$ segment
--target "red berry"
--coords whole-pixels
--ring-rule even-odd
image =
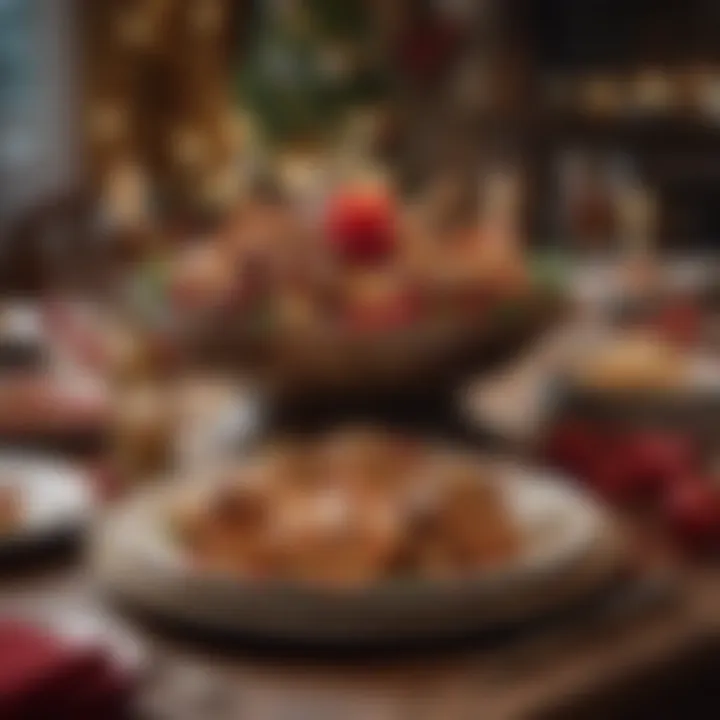
[[[635,469],[621,455],[611,452],[600,455],[590,476],[590,482],[593,488],[602,496],[613,503],[625,506],[634,505],[647,499],[649,495],[647,486],[642,478],[635,473]]]
[[[330,203],[326,220],[326,231],[333,249],[343,258],[351,262],[364,263],[373,263],[387,259],[395,249],[397,240],[396,218],[397,214],[393,200],[390,195],[377,192],[356,192],[339,193]]]
[[[601,432],[589,423],[578,421],[567,421],[557,426],[551,433],[547,441],[545,449],[545,455],[548,461],[566,471],[581,478],[587,478],[592,471],[598,458],[602,452],[606,441]]]
[[[676,537],[686,548],[697,551],[707,551],[720,547],[720,497],[708,481],[698,478],[691,479],[668,488],[664,505],[665,517]]]
[[[644,432],[632,436],[623,444],[619,446],[618,451],[627,463],[629,473],[634,477],[638,485],[649,491],[658,490],[663,486],[687,475],[693,470],[697,460],[697,452],[691,439],[684,436],[661,432]]]

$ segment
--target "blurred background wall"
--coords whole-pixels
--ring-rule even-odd
[[[482,165],[509,161],[525,176],[528,198],[525,222],[533,242],[558,244],[578,251],[612,249],[622,231],[623,199],[643,193],[657,242],[668,248],[714,247],[720,234],[720,49],[720,4],[712,0],[477,0],[395,0],[339,3],[323,0],[0,0],[0,232],[20,256],[31,254],[29,238],[60,246],[89,233],[89,219],[105,203],[131,219],[162,211],[176,212],[229,201],[237,191],[242,162],[253,140],[247,110],[254,110],[266,130],[282,117],[291,129],[301,116],[318,119],[318,136],[332,137],[325,122],[334,116],[338,99],[350,107],[371,106],[381,119],[382,153],[410,184],[448,172],[457,173],[471,193]],[[297,32],[284,20],[295,11],[305,29]],[[267,96],[287,103],[274,109]],[[20,264],[37,267],[27,256]]]
[[[0,5],[0,188],[0,230],[25,209],[63,191],[78,180],[80,169],[78,122],[78,107],[80,96],[77,53],[79,46],[73,0],[1,0]]]

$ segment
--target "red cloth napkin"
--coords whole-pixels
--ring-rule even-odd
[[[82,720],[94,718],[120,718],[127,711],[131,695],[132,681],[128,674],[114,663],[109,655],[97,648],[75,644],[57,639],[49,633],[22,623],[2,621],[0,625],[0,717],[4,720],[33,720],[43,718]]]

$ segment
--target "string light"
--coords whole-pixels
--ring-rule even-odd
[[[155,25],[153,16],[146,13],[129,13],[121,17],[117,25],[118,33],[119,37],[127,46],[138,49],[149,47],[152,43],[154,39],[154,35]]]
[[[201,165],[207,153],[207,145],[205,140],[197,129],[182,128],[173,134],[171,140],[171,154],[175,161],[181,166],[185,168],[196,168]]]
[[[190,5],[191,13],[191,25],[194,31],[202,35],[213,35],[218,33],[222,26],[224,17],[223,6],[218,0],[196,0]]]
[[[109,142],[119,139],[125,132],[128,125],[127,111],[117,102],[110,102],[102,104],[98,104],[91,110],[89,124],[92,137],[99,142]]]

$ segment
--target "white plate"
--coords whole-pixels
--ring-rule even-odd
[[[589,558],[598,554],[598,549],[608,538],[612,524],[603,509],[582,491],[557,477],[514,467],[502,481],[510,506],[526,538],[525,551],[511,563],[466,579],[440,582],[417,579],[396,579],[357,590],[335,591],[308,585],[300,586],[278,581],[252,582],[204,574],[190,567],[170,537],[163,520],[174,488],[164,488],[134,499],[105,520],[95,536],[93,559],[101,584],[125,600],[175,620],[210,629],[286,640],[359,642],[419,638],[465,631],[528,618],[549,608],[583,588],[587,591]],[[604,570],[591,573],[593,582],[606,578],[609,565],[615,567],[616,555],[600,552]]]
[[[23,519],[19,527],[10,533],[0,534],[0,549],[5,550],[18,545],[46,541],[64,533],[79,529],[89,521],[94,507],[94,500],[89,481],[82,472],[54,458],[26,455],[4,455],[0,456],[0,487],[15,486],[21,495]]]
[[[44,365],[50,352],[48,341],[42,322],[40,311],[36,304],[30,303],[12,302],[0,306],[0,363],[5,370],[35,369]]]
[[[17,302],[8,305],[0,309],[0,338],[3,343],[45,347],[47,340],[43,325],[41,313],[38,306],[33,303],[26,303]]]

